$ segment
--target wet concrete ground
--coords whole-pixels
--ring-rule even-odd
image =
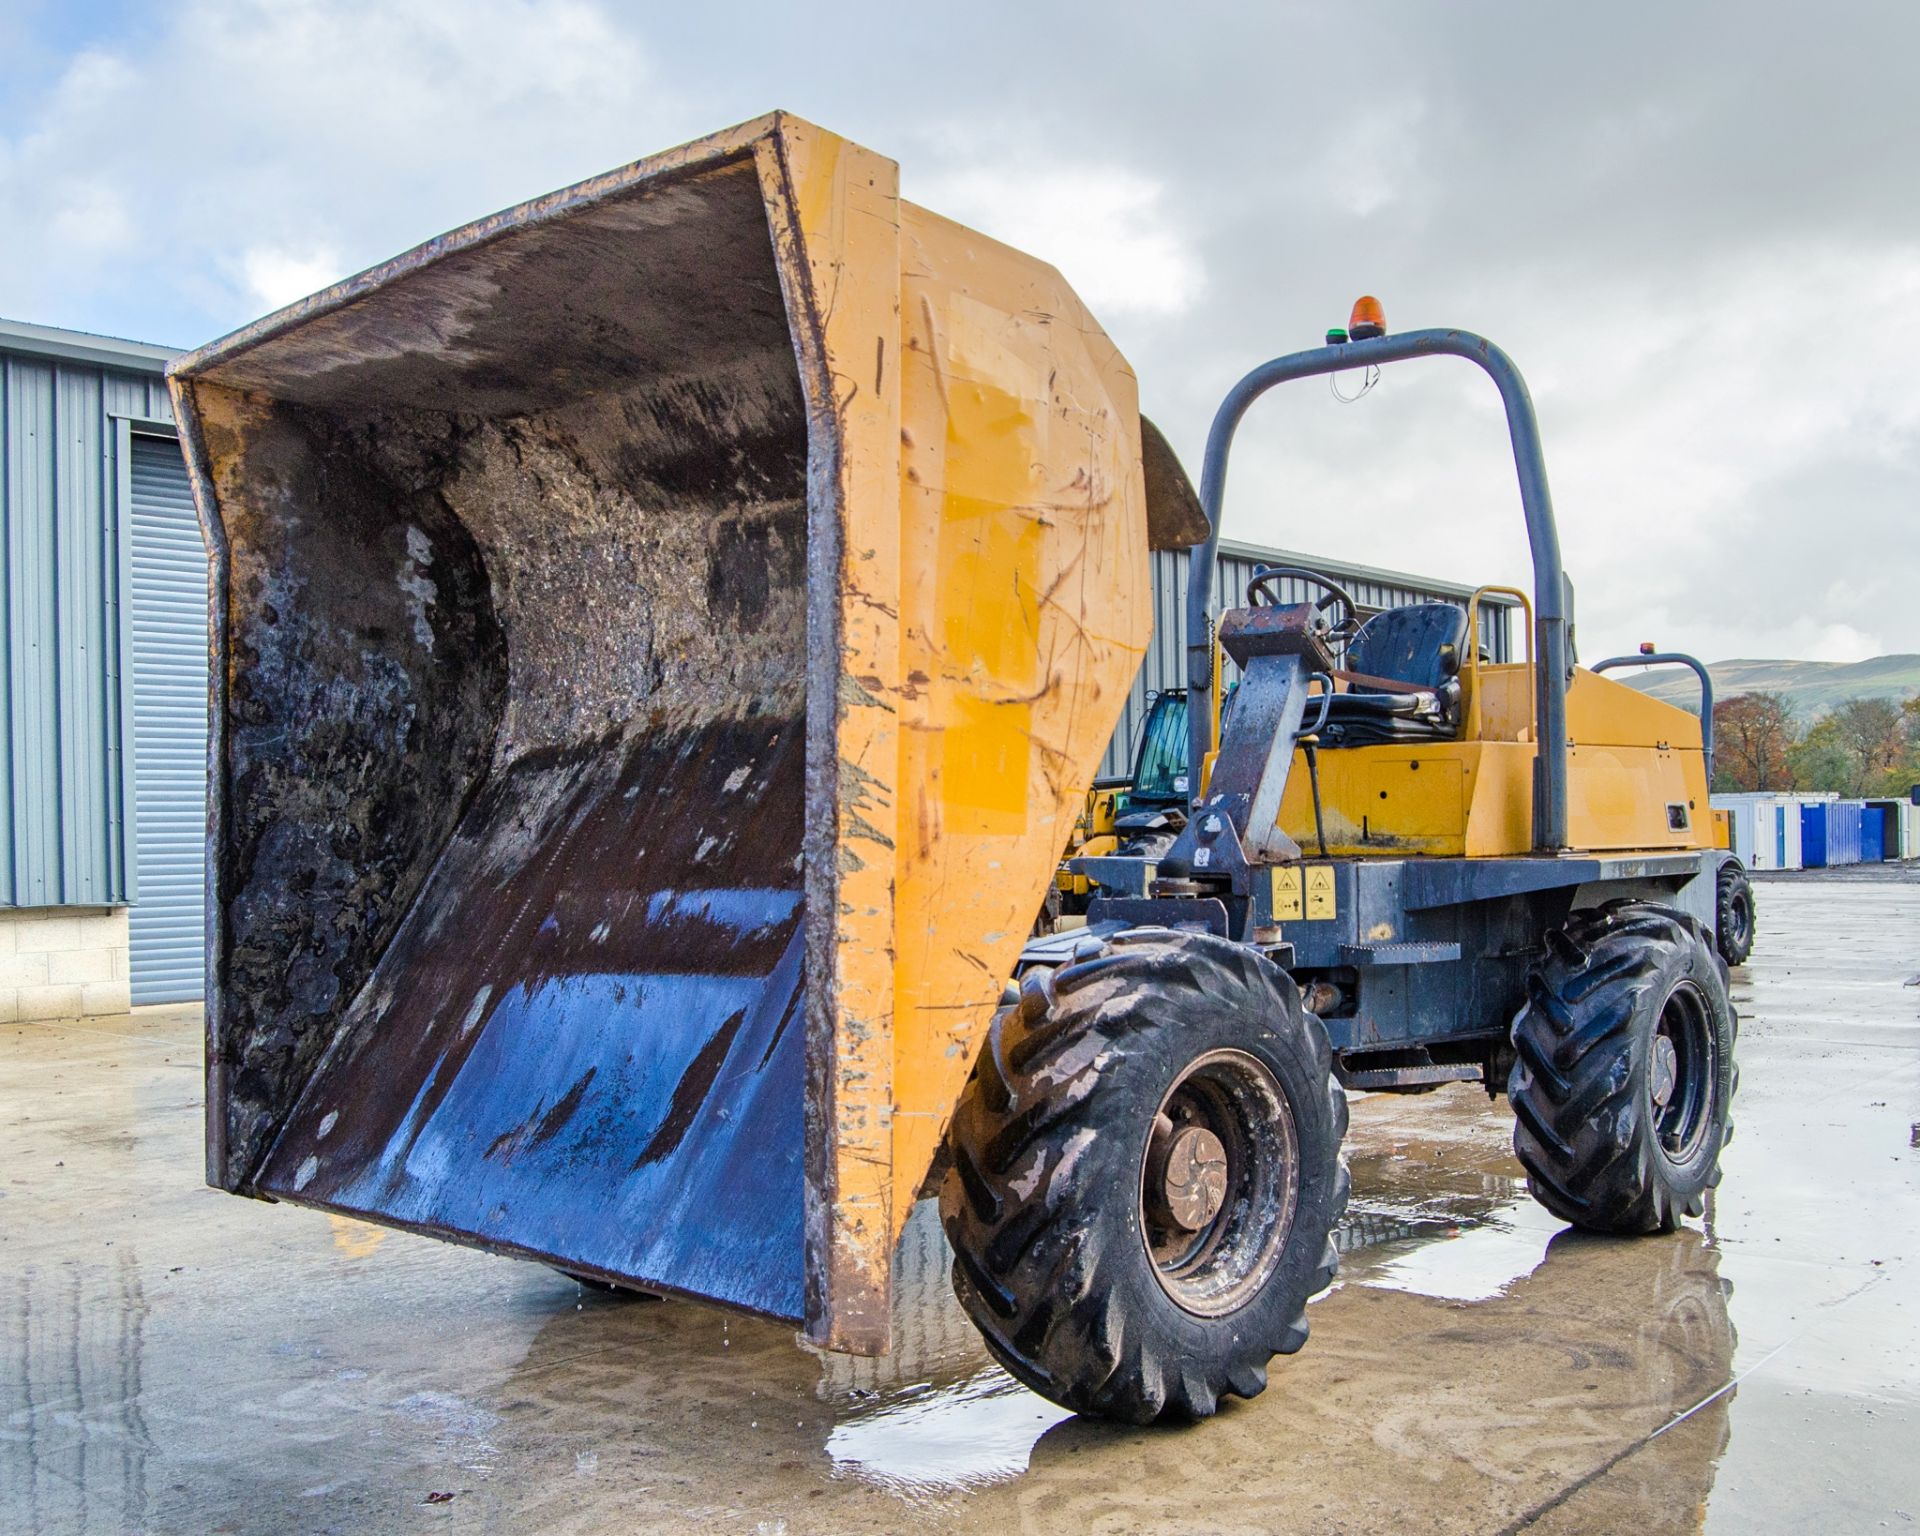
[[[1699,1230],[1634,1242],[1579,1238],[1532,1204],[1507,1149],[1507,1113],[1477,1089],[1354,1101],[1354,1201],[1341,1284],[1312,1307],[1314,1337],[1260,1398],[1193,1429],[1145,1432],[1070,1419],[993,1368],[948,1293],[937,1223],[917,1211],[899,1257],[898,1353],[884,1362],[815,1357],[781,1329],[685,1304],[611,1299],[539,1269],[291,1207],[245,1202],[201,1187],[198,1010],[147,1010],[118,1020],[0,1030],[0,1532],[726,1531],[776,1533],[972,1530],[1059,1532],[1905,1531],[1920,1525],[1920,995],[1920,884],[1795,881],[1761,888],[1761,947],[1736,979],[1743,1077],[1724,1183]]]

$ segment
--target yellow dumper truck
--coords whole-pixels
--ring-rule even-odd
[[[1567,665],[1557,549],[1538,576],[1532,661],[1486,667],[1429,615],[1349,629],[1315,603],[1233,610],[1217,626],[1243,677],[1206,791],[1151,880],[1093,903],[1087,930],[1029,950],[1026,935],[1149,636],[1148,547],[1192,543],[1204,645],[1209,517],[1139,415],[1128,365],[1053,269],[900,199],[892,161],[778,113],[477,221],[179,359],[170,380],[213,561],[207,1151],[211,1182],[790,1321],[829,1350],[887,1349],[889,1251],[944,1142],[953,1156],[942,1202],[961,1296],[1008,1367],[1064,1404],[1128,1419],[1204,1415],[1304,1338],[1304,1300],[1332,1276],[1329,1234],[1345,1200],[1342,1081],[1400,1088],[1470,1077],[1511,1086],[1535,1190],[1560,1214],[1606,1230],[1656,1230],[1698,1206],[1725,1134],[1733,1024],[1722,972],[1701,935],[1713,905],[1699,731],[1693,717]],[[1356,367],[1410,338],[1350,341]],[[1291,768],[1311,749],[1318,795]]]

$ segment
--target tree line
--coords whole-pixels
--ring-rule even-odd
[[[1715,772],[1713,790],[1725,792],[1831,791],[1847,797],[1905,797],[1920,780],[1920,693],[1898,702],[1883,698],[1852,698],[1803,727],[1786,697],[1770,692],[1748,692],[1715,702],[1714,713]]]

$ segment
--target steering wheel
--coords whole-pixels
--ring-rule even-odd
[[[1332,638],[1343,641],[1351,638],[1358,630],[1357,606],[1346,590],[1322,574],[1299,566],[1257,566],[1246,587],[1248,603],[1257,606],[1282,606],[1276,583],[1283,578],[1300,580],[1320,589],[1325,594],[1312,602],[1316,613],[1324,615],[1338,604],[1339,617],[1329,623]]]

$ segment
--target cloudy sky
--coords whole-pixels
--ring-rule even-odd
[[[1145,405],[1195,470],[1216,398],[1249,365],[1314,342],[1362,290],[1382,296],[1391,326],[1463,325],[1501,342],[1530,375],[1588,657],[1651,639],[1708,656],[1853,659],[1920,646],[1920,7],[1912,4],[1367,3],[1109,4],[642,4],[605,0],[0,0],[0,315],[184,346],[195,344],[471,217],[771,108],[787,107],[898,159],[907,196],[1052,260],[1073,280],[1137,367]],[[1525,545],[1496,396],[1465,364],[1406,364],[1353,406],[1308,383],[1269,397],[1242,432],[1225,529],[1232,536],[1463,580],[1527,580]]]

